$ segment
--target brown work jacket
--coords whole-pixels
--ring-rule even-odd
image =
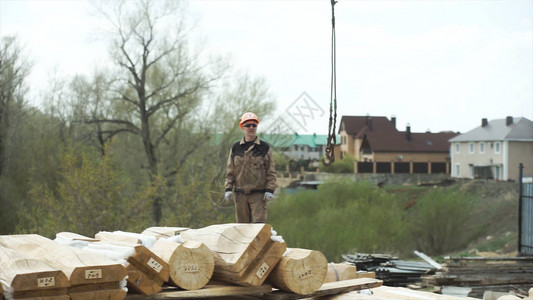
[[[269,144],[260,140],[258,136],[247,150],[244,137],[243,137],[240,142],[236,142],[231,148],[227,164],[227,169],[225,185],[225,191],[231,191],[242,192],[246,194],[255,193],[274,192],[276,185],[276,174],[274,161],[272,155],[272,150]]]

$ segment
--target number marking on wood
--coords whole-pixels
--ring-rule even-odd
[[[90,270],[85,270],[85,279],[101,279],[102,277],[102,270],[100,269],[92,269]]]
[[[43,278],[38,278],[37,280],[37,284],[38,288],[48,287],[55,286],[55,278],[53,277],[45,277]]]
[[[299,275],[298,274],[298,278],[299,280],[303,280],[311,276],[312,274],[312,269],[308,269],[310,270],[307,270]]]
[[[151,257],[147,263],[149,267],[150,267],[158,273],[160,273],[163,267],[163,266],[154,259],[152,258]]]
[[[256,273],[257,277],[261,279],[265,274],[268,270],[269,268],[268,264],[265,263],[267,262],[263,262],[263,263],[257,271]]]
[[[185,270],[183,270],[187,273],[192,273],[199,272],[198,264],[186,264],[184,267]]]

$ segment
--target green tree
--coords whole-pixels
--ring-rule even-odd
[[[17,38],[13,37],[2,37],[0,41],[0,208],[0,232],[8,232],[12,230],[15,222],[13,211],[17,209],[18,204],[13,200],[16,188],[14,174],[18,174],[14,162],[17,158],[18,154],[22,149],[20,144],[23,119],[25,107],[25,95],[27,91],[25,81],[31,70],[31,65],[28,61],[23,49],[18,43]]]
[[[33,205],[27,206],[19,212],[20,222],[17,231],[43,234],[52,238],[56,232],[67,231],[76,232],[85,235],[92,236],[99,231],[106,230],[141,230],[150,224],[149,217],[141,212],[148,210],[150,201],[161,193],[165,182],[157,176],[156,184],[148,185],[130,199],[126,190],[128,184],[126,175],[114,169],[109,155],[100,155],[91,150],[68,148],[63,153],[60,159],[59,180],[56,188],[47,186],[36,182],[30,192]],[[74,153],[81,153],[80,157]]]

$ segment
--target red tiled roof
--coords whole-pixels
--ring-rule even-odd
[[[409,142],[406,137],[406,132],[382,132],[370,131],[365,134],[364,143],[368,143],[373,152],[440,152],[445,153],[449,152],[449,146],[450,144],[448,140],[458,135],[458,133],[450,132],[428,133],[411,133],[411,138]]]

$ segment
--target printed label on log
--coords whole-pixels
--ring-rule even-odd
[[[85,270],[85,279],[101,279],[102,277],[102,270],[100,269],[92,269],[90,270]]]
[[[160,273],[163,267],[163,266],[154,259],[152,258],[151,257],[147,263],[148,265],[149,266],[158,273]]]
[[[310,269],[308,270],[307,270],[299,275],[298,278],[299,280],[303,280],[311,276],[312,274],[312,270]]]
[[[46,287],[50,287],[55,286],[55,278],[53,277],[47,277],[43,278],[38,278],[37,280],[37,284],[38,288]]]
[[[186,273],[194,273],[199,271],[198,264],[186,264],[184,267]]]
[[[268,263],[267,265],[264,261],[263,263],[259,269],[258,269],[256,273],[257,277],[261,279],[265,274],[268,270],[269,268]]]

